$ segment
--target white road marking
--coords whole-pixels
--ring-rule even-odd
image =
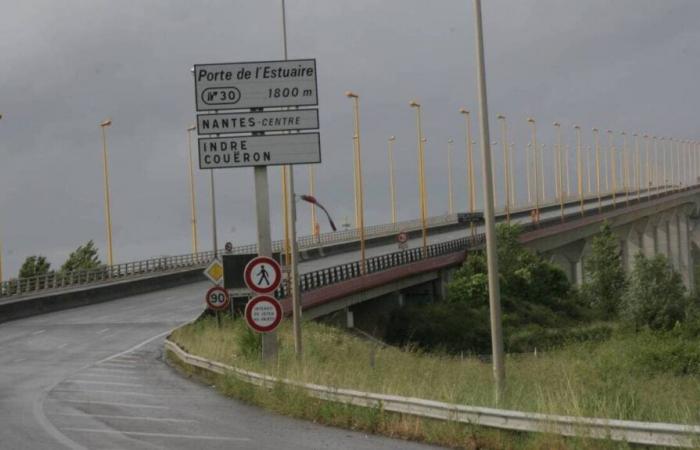
[[[38,335],[43,333],[47,330],[44,329],[43,329],[36,331],[30,334],[33,335]]]
[[[66,380],[66,382],[77,383],[92,384],[96,384],[113,385],[118,386],[139,387],[143,387],[144,385],[140,384],[128,383],[110,382],[102,381],[90,380],[70,379]]]
[[[128,395],[137,396],[157,398],[162,396],[161,395],[144,393],[131,391],[124,391],[102,390],[94,390],[86,389],[82,390],[72,389],[55,389],[51,392],[59,392],[82,393],[102,393],[109,394]]]
[[[126,375],[118,373],[111,374],[113,373],[81,373],[80,376],[83,377],[108,377],[115,378],[138,379],[142,379],[143,377],[127,375]]]
[[[131,374],[135,373],[139,369],[135,368],[128,368],[130,369],[123,368],[101,367],[92,367],[87,370],[94,371],[104,371],[112,373],[116,373]]]
[[[172,434],[130,431],[124,431],[108,429],[97,429],[75,428],[61,428],[62,431],[70,431],[94,433],[121,434],[137,436],[156,437],[160,437],[180,439],[212,440],[227,441],[251,441],[251,438],[241,438],[217,436],[195,435]]]
[[[56,400],[63,403],[72,403],[89,404],[104,405],[115,406],[128,407],[141,408],[162,409],[166,410],[170,409],[169,407],[160,405],[135,404],[131,403],[112,402],[98,401],[76,400],[62,400]]]
[[[97,331],[97,334],[101,334],[106,332],[109,331],[110,328],[105,328],[99,331]]]
[[[106,362],[100,364],[101,367],[116,368],[127,369],[131,369],[133,370],[135,368],[133,364],[122,363],[122,364],[110,362]]]
[[[58,413],[50,415],[55,416],[85,417],[109,418],[116,419],[147,421],[174,422],[183,423],[199,423],[199,420],[189,419],[163,418],[140,416],[109,415],[105,414],[71,413]]]

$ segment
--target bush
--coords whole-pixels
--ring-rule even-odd
[[[47,274],[50,270],[50,264],[44,256],[38,255],[39,256],[34,255],[26,258],[21,267],[19,273],[19,278],[28,278]]]
[[[620,247],[616,237],[612,232],[610,226],[607,222],[601,227],[600,234],[593,238],[591,254],[585,260],[586,279],[584,285],[583,291],[591,306],[599,312],[605,318],[615,317],[618,312],[620,303],[626,287],[626,279],[622,263]]]
[[[630,277],[629,287],[623,298],[622,318],[636,329],[648,327],[653,330],[670,330],[679,322],[684,321],[686,303],[683,283],[680,275],[674,271],[666,258],[662,255],[657,255],[649,260],[640,254],[636,256],[633,270]]]

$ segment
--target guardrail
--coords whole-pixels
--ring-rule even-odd
[[[0,299],[40,293],[57,290],[80,287],[119,280],[206,266],[212,261],[215,255],[214,250],[191,254],[160,257],[85,270],[66,272],[53,272],[33,277],[11,279],[0,283]],[[309,249],[331,244],[351,241],[359,239],[359,229],[350,229],[334,232],[323,233],[315,236],[303,236],[298,239],[299,249]],[[365,227],[365,238],[373,238],[405,230],[412,231],[421,228],[421,220],[411,220],[389,224],[383,224]],[[427,224],[431,227],[457,223],[457,215],[445,215],[429,218]],[[248,254],[257,253],[257,244],[234,247],[232,253],[239,254]],[[273,251],[282,252],[284,245],[282,240],[273,241]],[[217,254],[224,254],[223,249]]]
[[[438,420],[516,431],[554,433],[559,435],[620,441],[636,444],[690,448],[697,446],[700,442],[700,426],[676,424],[565,416],[462,405],[417,398],[373,393],[300,382],[288,379],[275,377],[233,367],[225,364],[187,353],[175,343],[166,338],[165,349],[170,352],[182,363],[216,375],[230,374],[245,382],[269,389],[281,384],[302,390],[309,396],[329,401]]]

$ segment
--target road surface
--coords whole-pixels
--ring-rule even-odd
[[[276,415],[222,396],[210,387],[185,379],[162,361],[162,342],[169,330],[196,317],[203,310],[203,296],[208,284],[199,283],[182,287],[0,324],[0,448],[9,450],[104,449],[357,449],[428,449],[433,447],[323,426]]]

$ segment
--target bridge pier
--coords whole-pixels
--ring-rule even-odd
[[[656,254],[661,254],[670,259],[669,242],[669,224],[668,217],[664,216],[659,221],[656,227],[657,245]]]
[[[680,272],[684,283],[689,292],[693,292],[695,283],[694,280],[694,263],[691,250],[690,229],[690,222],[689,215],[691,211],[687,208],[678,215],[679,225],[679,242]]]
[[[581,285],[583,282],[583,256],[587,243],[582,239],[571,243],[552,252],[550,257],[550,261],[562,269],[565,273],[568,279],[572,284]]]
[[[657,235],[656,231],[657,227],[657,222],[650,219],[647,221],[642,234],[642,251],[645,257],[649,258],[653,257],[656,253],[657,249]]]

